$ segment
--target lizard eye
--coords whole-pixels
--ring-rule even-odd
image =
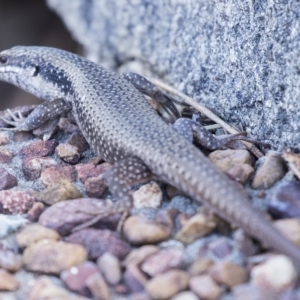
[[[7,63],[8,59],[7,56],[0,56],[0,63],[3,64]]]

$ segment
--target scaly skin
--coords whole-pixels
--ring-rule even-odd
[[[110,72],[95,64],[81,57],[58,49],[39,47],[15,47],[0,53],[0,80],[7,81],[34,94],[44,100],[52,100],[60,97],[71,105],[71,110],[78,125],[92,148],[107,161],[115,166],[107,177],[112,192],[121,200],[101,214],[106,215],[110,213],[126,211],[131,207],[130,183],[146,179],[152,173],[162,180],[176,187],[195,200],[206,204],[222,217],[244,229],[248,234],[267,244],[280,252],[289,256],[300,265],[300,251],[298,247],[284,237],[256,210],[251,206],[246,195],[234,182],[230,180],[211,163],[201,152],[173,129],[162,121],[142,94],[120,75]],[[31,129],[32,120],[27,122],[27,130]],[[41,113],[42,118],[45,113],[45,108]]]

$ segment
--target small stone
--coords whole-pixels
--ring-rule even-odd
[[[298,245],[300,248],[300,219],[282,219],[273,222],[274,226],[286,237],[294,243]]]
[[[45,276],[41,276],[35,281],[26,298],[26,300],[81,300],[88,300],[88,298],[79,296],[71,293],[65,289],[61,287],[54,285],[51,280],[47,277]]]
[[[217,283],[208,275],[198,275],[200,276],[191,277],[189,281],[189,286],[192,291],[197,295],[198,295],[200,299],[212,300],[216,300],[220,298],[221,290]]]
[[[95,299],[102,300],[110,300],[111,298],[110,292],[108,287],[101,274],[100,273],[96,273],[92,275],[86,280],[86,284],[90,291],[93,297],[95,297]]]
[[[254,173],[254,169],[251,165],[247,164],[239,164],[234,166],[227,171],[227,175],[228,175],[232,178],[238,182],[243,183],[241,184],[246,184],[250,178]]]
[[[18,281],[9,273],[6,270],[0,269],[0,279],[1,277],[0,284],[0,291],[14,291],[18,289],[20,285]]]
[[[89,259],[96,259],[100,256],[107,252],[111,253],[120,259],[123,259],[130,251],[130,246],[126,242],[121,239],[113,232],[109,230],[99,230],[91,228],[87,228],[76,232],[72,234],[64,239],[68,242],[82,245],[86,250],[88,254]]]
[[[0,164],[9,164],[12,160],[13,156],[7,149],[3,148],[1,149],[0,150]]]
[[[36,242],[43,239],[54,240],[59,240],[60,238],[59,234],[55,231],[51,229],[45,227],[35,223],[34,224],[30,224],[25,227],[18,232],[15,236],[16,240],[17,243],[20,248],[24,248],[27,247]]]
[[[22,148],[19,153],[21,157],[45,157],[49,156],[53,154],[57,144],[56,140],[46,140],[48,141],[41,140],[37,140]]]
[[[80,198],[80,199],[61,201],[53,205],[45,210],[41,215],[39,219],[39,223],[44,226],[51,228],[59,232],[60,235],[65,236],[70,234],[72,229],[78,225],[82,224],[94,218],[97,214],[106,209],[106,206],[111,203],[103,200],[88,198]],[[102,219],[95,226],[103,228],[116,229],[119,221],[120,221],[121,215],[115,214]]]
[[[60,201],[65,200],[81,198],[83,197],[82,195],[76,187],[76,186],[71,183],[70,181],[66,180],[62,180],[60,181],[52,184],[45,189],[38,193],[36,197],[37,201],[40,201],[46,203],[44,204],[52,205]]]
[[[4,190],[12,188],[16,186],[17,186],[17,178],[11,174],[6,171],[5,169],[1,168],[0,169],[0,190]]]
[[[167,239],[171,236],[172,232],[171,226],[167,226],[148,219],[140,216],[129,216],[124,223],[123,229],[123,233],[126,238],[131,244],[138,245],[158,243]]]
[[[67,180],[73,183],[76,179],[76,172],[74,167],[72,166],[57,165],[55,166],[49,167],[43,170],[41,174],[41,179],[43,183],[46,187],[50,186],[51,184],[59,182],[63,180]]]
[[[189,219],[188,219],[186,223],[177,234],[175,238],[183,243],[188,244],[192,242],[198,238],[205,236],[216,228],[218,219],[211,210],[203,210],[199,213],[198,213]]]
[[[203,256],[193,261],[188,270],[189,274],[193,276],[201,275],[202,274],[208,271],[214,264],[214,262],[209,258],[205,256]]]
[[[102,175],[108,170],[111,168],[111,165],[107,163],[103,163],[99,165],[95,165],[91,163],[86,163],[88,164],[79,164],[75,166],[75,168],[77,172],[79,180],[84,183],[88,178],[93,177],[100,177],[100,175]]]
[[[136,191],[133,193],[133,197],[134,207],[138,209],[144,208],[147,207],[157,208],[161,205],[163,195],[161,190],[159,186],[156,182],[152,181],[142,186]]]
[[[63,161],[70,164],[76,164],[80,159],[80,153],[78,152],[78,148],[72,145],[70,145],[66,143],[62,143],[58,145],[55,150],[56,155]]]
[[[253,300],[253,299],[257,300],[274,299],[278,299],[276,293],[273,291],[265,289],[252,285],[248,283],[243,284],[239,285],[233,287],[232,291],[234,298],[234,300]],[[298,299],[296,298],[286,298],[286,300],[291,299]]]
[[[274,151],[270,150],[267,154],[265,160],[260,168],[257,170],[252,183],[252,188],[256,189],[260,189],[262,188],[266,189],[271,187],[273,185],[285,175],[287,171],[284,160]]]
[[[70,136],[66,142],[68,144],[74,146],[78,149],[79,153],[81,153],[89,149],[90,147],[83,135],[83,134],[77,131],[77,132],[72,133],[72,135]]]
[[[31,207],[27,213],[28,220],[31,222],[37,222],[40,216],[44,210],[45,207],[43,203],[37,202],[35,202],[32,207]]]
[[[68,288],[69,289],[84,296],[91,297],[91,294],[86,284],[86,280],[92,275],[96,273],[98,273],[98,269],[96,265],[90,261],[86,261],[78,265],[65,270],[61,272],[60,277],[61,279]]]
[[[35,198],[30,195],[25,191],[9,190],[3,190],[5,191],[0,191],[0,213],[9,214],[21,214],[25,213],[33,206],[35,199]]]
[[[90,197],[97,198],[101,198],[107,189],[107,184],[104,178],[94,177],[90,177],[86,179],[84,183],[85,190],[88,196]]]
[[[224,238],[221,237],[214,241],[209,244],[209,250],[216,256],[221,259],[223,259],[232,253],[232,247],[229,242],[228,239]]]
[[[185,292],[181,292],[172,297],[171,300],[196,300],[200,299],[196,296],[196,294],[190,291],[183,291]]]
[[[215,264],[210,270],[209,274],[215,281],[228,287],[231,288],[236,285],[240,284],[248,280],[248,275],[245,269],[238,265],[230,262],[225,261],[221,262],[223,261],[215,263]]]
[[[297,277],[297,272],[290,259],[283,255],[274,255],[266,260],[266,261],[254,267],[251,271],[251,284],[262,288],[263,289],[270,289],[275,291],[278,293],[282,292],[288,288],[293,288],[295,284]]]
[[[226,150],[220,150],[214,151],[210,153],[209,157],[211,160],[221,171],[226,172],[230,170],[232,168],[237,165],[243,164],[247,164],[251,165],[251,158],[250,153],[246,150],[233,150],[230,149]]]
[[[256,254],[258,250],[258,246],[254,243],[253,239],[246,234],[242,229],[237,229],[234,233],[234,235],[233,235],[236,248],[238,249],[243,256],[247,258],[247,257],[252,256]]]
[[[47,274],[58,274],[62,271],[78,264],[86,260],[87,256],[85,249],[80,245],[72,244],[61,241],[42,239],[26,248],[23,254],[24,263],[27,270],[29,271],[46,273]]]
[[[169,298],[173,296],[179,292],[185,290],[188,285],[189,277],[187,273],[181,270],[171,270],[167,272],[159,275],[155,277],[148,281],[146,285],[146,289],[150,296],[154,299],[165,299]]]
[[[16,142],[23,142],[32,141],[35,137],[33,133],[28,131],[16,131],[18,132],[14,132],[13,139]]]
[[[0,230],[0,238],[2,238],[9,234],[9,233],[13,232],[19,228],[27,223],[28,221],[27,219],[21,216],[17,215],[16,216],[12,215],[6,215],[0,214],[0,225],[1,223]]]
[[[106,252],[101,256],[97,259],[97,264],[101,272],[108,283],[112,285],[115,285],[119,283],[121,279],[122,274],[121,269],[120,262],[117,257],[110,253]]]
[[[137,265],[128,265],[125,272],[124,273],[124,280],[131,291],[135,293],[143,292],[145,288],[147,281],[146,275],[141,271]]]
[[[77,125],[73,123],[70,119],[66,118],[60,118],[58,125],[61,130],[66,134],[71,134],[79,131],[79,129]]]
[[[6,132],[0,132],[0,146],[2,146],[7,145],[10,141],[9,134]]]
[[[299,202],[300,194],[300,183],[295,181],[289,181],[285,182],[279,183],[278,188],[276,185],[276,190],[274,194],[271,198],[268,209],[272,216],[276,218],[291,218],[300,217],[300,200]]]
[[[43,170],[48,167],[57,165],[57,163],[53,158],[47,157],[27,157],[29,158],[24,158],[22,161],[22,169],[24,176],[26,180],[35,180],[39,178],[41,174],[42,170]]]
[[[132,265],[137,265],[143,262],[145,259],[153,254],[157,253],[160,250],[159,247],[158,247],[154,245],[146,245],[141,247],[140,247],[131,251],[126,258],[125,257],[124,264],[125,266]]]
[[[141,270],[147,274],[151,277],[153,277],[157,275],[165,272],[175,268],[181,268],[183,265],[183,250],[182,250],[178,248],[171,248],[167,249],[164,249],[152,255],[145,259],[145,260],[141,265]]]
[[[21,268],[22,264],[22,258],[21,256],[16,254],[12,251],[4,248],[0,246],[0,268],[2,268],[8,271],[12,272],[16,272]]]

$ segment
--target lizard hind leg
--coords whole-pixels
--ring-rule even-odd
[[[133,205],[133,199],[132,194],[131,185],[138,183],[145,182],[153,177],[151,172],[145,164],[139,158],[133,157],[128,157],[118,162],[110,169],[105,173],[104,177],[108,185],[110,191],[114,197],[117,201],[106,206],[103,210],[98,213],[96,217],[85,223],[73,228],[72,232],[74,232],[91,226],[95,224],[100,220],[110,215],[119,213],[123,214],[123,215],[118,225],[118,231],[120,232],[123,224],[131,209]]]

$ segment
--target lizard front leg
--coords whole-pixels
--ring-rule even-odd
[[[105,205],[105,209],[98,213],[96,217],[89,221],[72,229],[72,232],[74,232],[93,225],[103,218],[108,216],[112,214],[122,213],[123,215],[122,219],[119,223],[118,227],[118,231],[120,231],[123,224],[123,222],[129,213],[133,205],[133,201],[132,194],[131,185],[138,183],[145,182],[153,177],[151,172],[141,159],[134,157],[127,157],[127,158],[118,162],[110,169],[105,173],[104,177],[108,185],[110,191],[113,195],[118,201],[106,206]]]

